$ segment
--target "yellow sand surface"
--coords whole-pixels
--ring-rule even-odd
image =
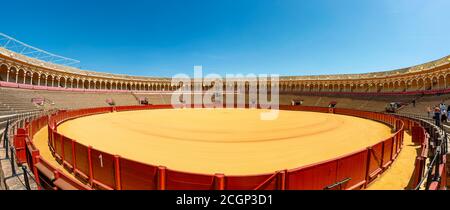
[[[90,145],[99,150],[153,165],[160,165],[179,171],[210,174],[217,173],[223,173],[227,175],[246,175],[266,173],[272,173],[277,170],[290,169],[330,159],[356,151],[379,142],[391,135],[389,126],[374,121],[348,116],[310,112],[288,111],[280,111],[278,119],[270,121],[264,121],[260,119],[260,114],[268,110],[245,109],[168,109],[166,110],[152,110],[110,113],[80,118],[66,122],[58,127],[59,132],[85,145]]]
[[[413,174],[414,168],[415,159],[417,155],[418,150],[420,149],[420,145],[415,145],[412,143],[412,139],[410,135],[405,132],[404,139],[404,146],[402,150],[397,158],[393,163],[390,168],[386,171],[372,184],[368,186],[367,190],[398,190],[405,189],[409,186],[409,182]]]

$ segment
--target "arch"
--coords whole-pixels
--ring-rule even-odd
[[[73,88],[73,79],[71,78],[66,78],[66,86],[64,87],[69,88]]]
[[[25,77],[24,84],[32,84],[32,82],[33,72],[31,71],[26,71],[25,74],[24,79]]]
[[[345,91],[346,92],[351,92],[351,85],[349,84],[345,84],[345,89],[344,87]]]
[[[18,72],[16,67],[12,66],[9,69],[9,82],[19,83],[17,81],[17,76]]]
[[[411,86],[411,90],[415,91],[418,90],[419,90],[419,85],[417,80],[415,78],[413,81],[412,79]]]
[[[327,92],[328,90],[328,92],[332,92],[334,88],[333,89],[334,85],[332,84],[328,84]]]
[[[38,85],[39,79],[39,74],[36,72],[30,72],[30,79],[29,84],[27,81],[27,84],[36,85]]]
[[[46,80],[46,84],[45,82],[46,86],[50,87],[51,85],[52,87],[53,76],[51,75],[47,75]]]
[[[388,85],[388,91],[390,92],[394,91],[394,82],[389,82]]]
[[[23,84],[25,83],[25,70],[21,69],[20,68],[17,72],[17,76],[16,74],[17,80],[18,82],[16,83]]]
[[[389,90],[389,83],[384,83],[383,86],[382,92],[388,92]]]
[[[77,78],[73,78],[72,81],[72,88],[78,88],[79,86],[78,87],[79,83]]]
[[[403,81],[400,81],[399,87],[399,91],[403,92],[407,90],[406,82],[402,80]]]
[[[417,90],[423,90],[424,88],[424,81],[421,77],[417,82],[417,88],[418,86]]]
[[[438,87],[436,88],[440,89],[444,89],[446,88],[446,84],[444,75],[440,75],[438,79]]]
[[[364,83],[362,86],[362,91],[364,92],[368,92],[369,90],[369,84],[368,83]]]
[[[446,77],[445,82],[446,80],[445,84],[446,83],[445,87],[446,85],[446,88],[450,88],[450,74],[447,74]]]
[[[84,80],[82,81],[83,85],[82,88],[87,89],[89,89],[90,82],[88,80]]]
[[[1,65],[0,66],[0,81],[9,81],[9,70],[7,65],[3,64]]]
[[[45,74],[41,74],[39,77],[38,85],[42,86],[46,86],[46,79],[47,75]]]
[[[62,88],[66,87],[66,78],[64,77],[60,77],[59,79],[59,83],[58,87],[64,87]]]
[[[305,88],[304,84],[299,84],[298,92],[299,90],[299,92],[303,92],[304,88]],[[270,86],[267,87],[270,88]]]
[[[95,81],[91,81],[90,79],[89,84],[89,88],[87,89],[95,89]]]
[[[372,83],[368,84],[368,92],[377,92],[377,84],[375,83]]]
[[[54,76],[52,83],[53,85],[51,86],[55,87],[58,87],[58,82],[60,78],[58,77],[60,76],[55,75],[57,76]]]
[[[383,90],[383,84],[381,83],[377,83],[376,86],[376,92],[382,92]]]
[[[393,91],[398,92],[400,91],[400,86],[399,81],[395,81],[393,87]]]
[[[353,85],[355,85],[353,90],[355,91],[353,92],[363,92],[363,84],[358,84],[360,83],[356,84]]]
[[[409,91],[412,89],[412,82],[413,81],[409,80],[407,81],[406,82],[406,90]]]
[[[434,77],[432,77],[431,80],[431,89],[435,90],[433,89],[439,89],[438,78]]]
[[[429,78],[427,78],[425,79],[424,90],[431,90],[432,88],[432,80]]]
[[[350,84],[350,92],[355,92],[356,88],[357,88],[357,84]]]

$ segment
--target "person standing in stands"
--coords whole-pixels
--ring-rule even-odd
[[[447,107],[444,101],[442,101],[440,105],[439,106],[439,107],[442,113],[443,110],[447,110]]]
[[[447,116],[448,118],[447,113],[447,109],[443,109],[442,111],[441,109],[441,123],[446,123],[447,121]]]
[[[440,127],[440,120],[441,112],[439,106],[436,106],[434,110],[434,117],[436,126]]]
[[[427,116],[430,117],[431,117],[431,115],[432,111],[431,106],[428,105],[427,108]]]
[[[448,106],[447,109],[447,123],[449,121],[448,117],[450,110],[450,106]]]

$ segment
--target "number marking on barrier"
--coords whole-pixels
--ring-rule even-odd
[[[103,163],[102,154],[99,155],[100,163],[100,165],[103,169]]]

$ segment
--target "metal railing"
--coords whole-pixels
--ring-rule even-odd
[[[408,118],[417,120],[426,130],[426,131],[430,136],[428,143],[428,147],[433,149],[430,154],[429,152],[428,158],[429,162],[427,168],[426,166],[424,174],[421,178],[418,185],[413,189],[418,190],[424,189],[428,190],[432,182],[440,182],[442,174],[440,174],[440,166],[443,162],[444,156],[448,153],[449,137],[448,131],[441,122],[439,126],[435,125],[435,120],[429,117],[423,115],[411,114],[395,114],[395,115]],[[445,188],[447,186],[440,186]]]
[[[17,178],[18,182],[22,185],[24,189],[29,190],[39,189],[39,183],[34,179],[34,175],[26,164],[22,164],[17,161],[17,155],[16,150],[14,144],[14,136],[17,132],[18,128],[24,127],[25,123],[29,122],[49,113],[40,111],[38,112],[30,112],[19,114],[9,118],[6,122],[5,128],[3,132],[0,136],[0,141],[5,151],[5,156],[2,160],[8,160],[11,171],[11,176],[5,177],[5,180],[0,180],[6,182],[7,179]]]

